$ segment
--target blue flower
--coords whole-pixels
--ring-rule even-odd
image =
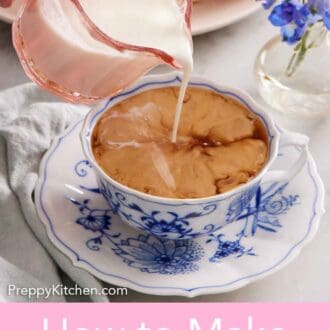
[[[291,23],[294,19],[294,18],[298,16],[297,12],[300,8],[296,5],[288,1],[286,1],[274,7],[269,17],[270,22],[275,26],[280,26],[278,27],[284,26]]]
[[[297,26],[293,24],[289,24],[291,25],[286,25],[282,27],[281,28],[282,39],[289,44],[294,44],[302,38],[305,32],[305,29]]]
[[[86,229],[95,232],[106,230],[109,230],[110,222],[111,218],[108,214],[103,211],[97,212],[99,211],[92,211],[86,216],[80,217],[76,222],[80,225],[84,227]]]
[[[141,235],[137,238],[129,238],[116,245],[114,252],[124,260],[130,266],[140,269],[142,272],[172,275],[185,273],[198,270],[198,267],[196,261],[200,260],[203,255],[203,250],[196,242],[189,240],[172,240],[160,239],[151,235],[146,236]]]
[[[324,23],[327,29],[330,30],[330,11],[328,12],[326,12],[323,16]]]
[[[275,3],[277,0],[264,0],[263,5],[264,9],[266,9],[266,10],[271,8]]]
[[[324,24],[329,31],[330,29],[330,1],[328,0],[309,0],[307,5],[311,13],[319,19],[323,19]]]
[[[289,44],[294,44],[300,41],[306,33],[306,30],[317,22],[323,22],[325,27],[330,30],[330,0],[309,0],[305,2],[301,0],[283,0],[276,5],[277,1],[275,0],[267,0],[263,2],[263,7],[266,9],[272,9],[269,19],[273,25],[281,28],[282,39]]]

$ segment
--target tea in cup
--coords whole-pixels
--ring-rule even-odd
[[[148,76],[132,88],[104,102],[90,112],[86,119],[81,133],[82,143],[85,155],[94,168],[101,192],[114,212],[130,225],[147,233],[169,239],[189,239],[215,232],[228,223],[228,209],[234,214],[235,210],[245,208],[255,196],[260,184],[267,181],[288,181],[298,174],[307,161],[307,149],[308,139],[300,134],[290,133],[279,133],[269,115],[247,95],[241,91],[222,86],[202,78],[193,77],[186,95],[176,143],[172,142],[171,135],[177,95],[181,82],[181,77],[174,74],[157,76]],[[270,167],[276,158],[280,147],[288,146],[293,145],[303,149],[300,157],[288,171],[269,171]]]
[[[265,126],[255,114],[232,98],[217,93],[211,90],[194,87],[189,88],[186,93],[176,143],[171,140],[176,104],[179,92],[179,87],[169,87],[148,90],[124,100],[110,108],[102,116],[93,130],[92,145],[93,153],[96,161],[106,174],[121,184],[144,193],[162,197],[183,199],[208,197],[226,192],[248,182],[260,172],[268,158],[268,138]]]

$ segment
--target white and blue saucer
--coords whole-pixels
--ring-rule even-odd
[[[70,128],[60,137],[55,142],[42,161],[35,197],[38,214],[45,225],[49,236],[54,245],[71,259],[76,266],[84,269],[105,282],[148,294],[185,296],[189,297],[226,292],[240,288],[250,283],[274,273],[292,261],[315,235],[323,212],[324,189],[313,159],[309,156],[308,162],[298,176],[288,183],[271,182],[259,188],[255,198],[241,209],[235,211],[235,220],[221,229],[206,236],[188,240],[173,240],[158,238],[131,228],[112,212],[98,188],[94,172],[83,154],[79,137],[82,125],[81,121]],[[284,169],[291,165],[301,151],[293,146],[282,150],[275,163],[277,169]],[[233,216],[232,210],[227,210],[228,216]]]

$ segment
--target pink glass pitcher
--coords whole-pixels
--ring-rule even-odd
[[[181,64],[176,62],[172,56],[158,49],[142,47],[124,43],[119,40],[115,40],[98,28],[96,22],[92,21],[85,11],[79,0],[51,0],[54,6],[60,6],[70,18],[70,30],[80,25],[79,33],[85,38],[89,38],[90,42],[95,45],[95,49],[83,49],[75,46],[74,40],[67,40],[55,31],[62,26],[52,26],[45,18],[45,2],[49,8],[50,0],[25,0],[13,25],[13,41],[20,60],[27,75],[41,87],[62,98],[74,103],[84,103],[89,104],[118,93],[132,84],[154,67],[162,64],[166,64],[178,69],[182,68]],[[191,14],[192,0],[176,0],[182,13],[190,37],[191,39],[190,18]],[[101,48],[103,51],[94,51]]]

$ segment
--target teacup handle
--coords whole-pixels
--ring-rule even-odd
[[[308,148],[309,138],[306,136],[298,133],[288,132],[282,132],[280,137],[279,150],[291,146],[295,146],[301,148],[302,152],[299,158],[296,163],[287,170],[273,170],[268,172],[262,182],[263,183],[276,180],[277,181],[288,182],[298,175],[307,162],[308,158]]]

